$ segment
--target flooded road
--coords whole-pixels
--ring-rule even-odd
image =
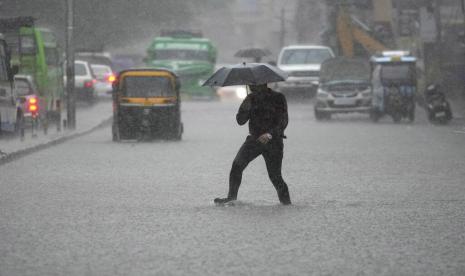
[[[109,127],[6,164],[0,167],[0,265],[2,275],[219,275],[357,274],[404,275],[464,274],[465,255],[464,221],[465,197],[465,135],[456,132],[458,124],[440,127],[430,125],[419,108],[416,122],[396,124],[386,119],[375,125],[364,115],[335,116],[331,121],[317,122],[313,117],[313,110],[310,104],[290,103],[290,123],[286,133],[283,168],[283,176],[289,185],[293,206],[281,206],[273,187],[268,179],[263,158],[257,158],[245,171],[236,206],[220,207],[212,205],[213,198],[225,195],[231,162],[247,133],[247,128],[236,126],[234,117],[238,103],[183,103],[184,136],[181,142],[162,141],[113,143]]]

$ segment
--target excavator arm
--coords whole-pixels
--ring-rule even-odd
[[[343,56],[348,57],[354,57],[354,51],[355,43],[359,44],[371,55],[377,52],[382,51],[388,50],[389,49],[370,35],[364,30],[360,27],[355,24],[352,19],[343,7],[339,7],[337,19],[337,35],[339,44],[342,51]]]
[[[352,58],[354,55],[354,40],[353,36],[351,20],[346,12],[342,11],[342,8],[340,8],[338,14],[336,22],[337,22],[337,36],[340,47],[342,50],[343,56]]]
[[[352,31],[354,39],[364,47],[369,53],[374,54],[375,52],[384,51],[388,50],[388,48],[378,41],[370,36],[368,33],[359,28],[353,28]]]

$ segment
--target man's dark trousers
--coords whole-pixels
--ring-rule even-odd
[[[261,143],[255,138],[251,136],[248,136],[238,152],[233,162],[232,168],[230,173],[228,198],[237,199],[238,191],[241,183],[242,175],[244,170],[250,162],[260,155],[264,156],[269,177],[274,186],[277,191],[280,202],[284,204],[290,204],[290,198],[287,184],[285,182],[282,177],[281,172],[283,153],[283,139],[274,137],[266,144]]]

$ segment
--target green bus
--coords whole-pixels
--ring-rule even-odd
[[[181,92],[190,98],[214,99],[215,95],[215,91],[211,88],[202,86],[203,82],[210,77],[214,70],[217,56],[217,51],[211,40],[201,37],[200,33],[181,31],[164,31],[161,36],[154,38],[148,49],[146,58],[144,59],[146,66],[153,68],[164,68],[173,71],[179,76],[181,83]]]
[[[39,97],[39,107],[44,115],[41,120],[45,119],[45,126],[50,119],[57,122],[59,127],[61,116],[61,111],[64,95],[63,71],[61,53],[54,33],[48,29],[34,26],[34,19],[31,17],[0,18],[0,33],[3,33],[11,50],[11,66],[19,66],[19,73],[25,75],[31,75],[38,89]]]

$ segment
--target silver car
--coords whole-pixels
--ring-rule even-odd
[[[318,120],[331,118],[331,114],[338,113],[346,113],[357,112],[369,114],[372,109],[372,101],[373,95],[370,80],[370,65],[368,61],[357,59],[352,59],[341,57],[330,59],[324,62],[321,67],[320,83],[317,91],[316,100],[314,107],[315,117]]]
[[[96,81],[94,85],[96,93],[98,97],[109,98],[111,98],[112,86],[112,84],[115,80],[116,79],[114,74],[110,66],[101,64],[90,64],[91,68],[96,78]]]

